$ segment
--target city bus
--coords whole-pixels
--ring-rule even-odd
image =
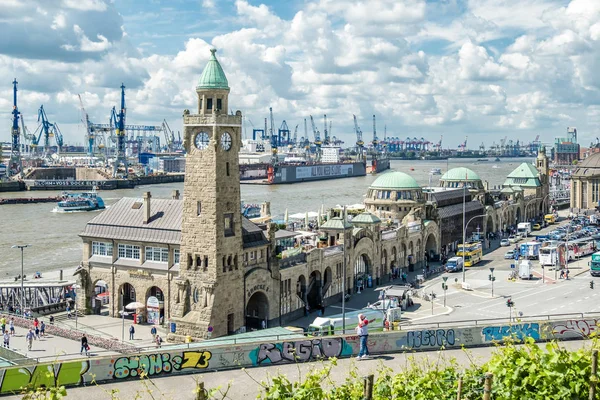
[[[471,267],[478,263],[482,260],[483,254],[482,250],[482,246],[480,242],[476,242],[472,243],[467,243],[464,247],[462,243],[458,245],[456,255],[458,257],[463,257],[463,246],[465,250],[464,257],[464,267]]]
[[[600,276],[600,252],[599,252],[592,254],[590,265],[590,274],[593,276]]]
[[[541,247],[539,251],[539,261],[542,266],[560,266],[565,265],[565,247],[564,243],[562,244],[552,244]]]
[[[578,258],[594,253],[596,249],[596,244],[594,238],[584,238],[568,242],[569,250],[569,261]]]

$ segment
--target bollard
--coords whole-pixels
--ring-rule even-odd
[[[484,385],[484,389],[483,400],[491,400],[492,383],[493,375],[492,373],[486,373],[485,378]]]
[[[594,400],[595,398],[596,393],[597,377],[597,368],[598,354],[598,350],[594,349],[592,352],[591,368],[590,387],[589,394],[589,398],[590,400]]]
[[[461,400],[462,390],[462,388],[463,380],[461,376],[458,380],[457,393],[457,400]]]
[[[208,400],[206,394],[207,394],[205,389],[204,386],[204,382],[201,382],[197,381],[196,384],[196,400]]]
[[[364,387],[363,400],[372,400],[373,388],[374,375],[372,374],[371,374],[363,378],[363,383]]]

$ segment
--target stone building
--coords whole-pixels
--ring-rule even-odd
[[[238,151],[241,143],[241,111],[229,115],[229,84],[213,52],[196,88],[198,107],[194,113],[184,110],[184,145],[187,152],[183,200],[175,193],[171,199],[154,199],[149,192],[141,199],[124,198],[91,220],[81,234],[84,245],[82,266],[78,271],[83,293],[78,297],[79,307],[89,312],[97,309],[95,290],[99,281],[104,281],[109,291],[109,314],[117,318],[124,305],[134,301],[146,304],[151,297],[158,299],[162,321],[176,322],[176,333],[169,335],[169,340],[180,342],[187,333],[198,339],[221,336],[260,327],[263,321],[269,326],[283,325],[303,315],[307,311],[339,301],[344,293],[353,295],[366,287],[388,282],[395,268],[419,269],[427,256],[439,254],[442,240],[456,240],[456,231],[444,233],[443,223],[456,225],[459,217],[457,197],[426,199],[422,189],[411,176],[398,172],[386,173],[377,178],[368,190],[365,202],[366,212],[351,218],[345,216],[331,217],[314,232],[278,231],[275,224],[255,224],[241,215]],[[485,232],[497,229],[500,216],[509,200],[490,205],[480,196],[469,213],[486,213],[481,225]],[[524,205],[525,198],[516,196],[513,204]],[[453,207],[450,213],[443,214],[444,207]],[[469,191],[469,199],[480,194]],[[480,181],[471,185],[479,190]],[[140,313],[150,316],[147,309]]]
[[[570,207],[575,210],[582,210],[595,209],[599,206],[600,200],[600,153],[594,153],[578,164],[571,176],[571,184]]]

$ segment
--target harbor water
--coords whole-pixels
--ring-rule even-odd
[[[0,205],[0,280],[21,274],[21,254],[19,250],[10,248],[14,244],[29,244],[33,246],[24,250],[24,268],[27,276],[37,271],[44,272],[73,267],[81,263],[82,243],[79,233],[83,231],[85,224],[101,211],[64,213],[52,212],[57,205],[53,203],[41,203],[37,204],[11,205]],[[339,205],[361,204],[369,186],[381,174],[359,177],[284,185],[241,185],[242,200],[247,203],[259,203],[270,200],[272,214],[282,218],[287,208],[289,214],[319,211],[322,204],[326,209]],[[421,186],[431,185],[436,186],[441,175],[430,176],[429,172],[434,168],[440,168],[443,175],[448,169],[461,166],[468,167],[478,174],[482,181],[488,181],[490,188],[501,185],[508,174],[523,162],[532,162],[532,158],[504,158],[497,162],[490,158],[488,162],[482,162],[475,159],[455,159],[436,161],[391,161],[391,171],[400,171],[412,175]],[[183,195],[183,183],[174,183],[138,187],[131,189],[99,192],[108,208],[122,197],[141,197],[143,192],[152,191],[152,198],[169,198],[173,190],[178,189]],[[43,191],[45,192],[25,192],[1,193],[0,197],[30,197],[59,195],[60,192]]]

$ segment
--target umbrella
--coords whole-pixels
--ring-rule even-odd
[[[284,218],[284,222],[287,226],[289,218],[288,212],[288,209],[286,207],[285,212]]]
[[[130,310],[134,310],[138,309],[145,308],[144,304],[136,301],[137,302],[133,302],[126,305],[125,308]]]

